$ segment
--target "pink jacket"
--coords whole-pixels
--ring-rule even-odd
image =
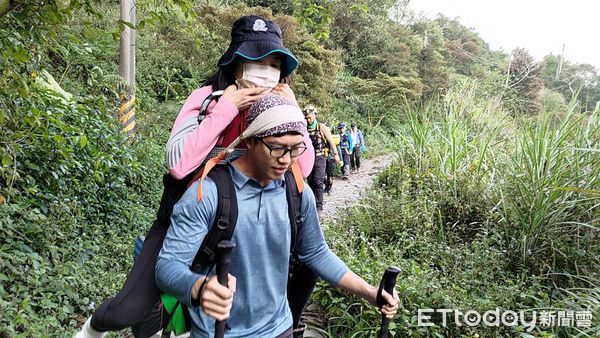
[[[167,163],[169,167],[170,174],[177,179],[181,179],[191,173],[203,163],[211,150],[217,145],[225,147],[229,144],[223,144],[222,133],[230,124],[239,113],[237,107],[226,98],[221,97],[218,101],[213,101],[208,107],[205,119],[200,124],[196,123],[200,108],[204,100],[213,91],[209,85],[193,91],[186,100],[176,119],[167,144]],[[310,173],[314,163],[314,151],[307,132],[303,137],[308,148],[298,159],[299,166],[305,179]]]

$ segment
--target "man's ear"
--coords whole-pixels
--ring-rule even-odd
[[[256,138],[253,137],[246,140],[246,145],[248,149],[251,149],[256,143]]]

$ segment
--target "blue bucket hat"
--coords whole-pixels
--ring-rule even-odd
[[[217,66],[222,67],[226,66],[232,63],[237,56],[249,60],[255,61],[274,53],[280,54],[283,58],[282,61],[281,78],[290,75],[298,65],[298,61],[294,55],[287,49],[283,46],[281,29],[276,23],[259,16],[250,15],[241,17],[233,23],[231,34],[231,42],[227,50],[219,60]]]

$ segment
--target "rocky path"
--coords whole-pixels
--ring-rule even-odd
[[[376,157],[362,160],[360,173],[351,173],[348,180],[343,180],[340,178],[334,178],[333,188],[330,195],[325,194],[323,210],[320,215],[322,220],[336,219],[340,210],[350,205],[357,195],[361,196],[370,188],[374,179],[378,173],[391,164],[394,156],[386,155]]]

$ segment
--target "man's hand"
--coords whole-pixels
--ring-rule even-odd
[[[236,278],[230,274],[228,276],[228,287],[220,285],[216,276],[209,276],[206,284],[202,289],[199,296],[201,300],[200,303],[205,313],[210,316],[220,321],[228,319],[230,315],[230,311],[232,307],[233,298],[236,288]],[[200,285],[202,284],[203,278],[199,278],[194,285],[194,291],[200,289]]]
[[[365,299],[374,306],[377,306],[377,298],[378,288],[369,284],[353,272],[349,270],[342,278],[338,284],[341,288]],[[382,296],[386,303],[381,309],[381,313],[391,320],[394,317],[398,309],[399,298],[396,290],[394,288],[393,296],[388,293],[384,290],[382,290]]]
[[[287,98],[291,101],[297,106],[298,106],[295,96],[295,95],[289,85],[284,83],[278,83],[278,85],[272,89],[271,93],[282,96]]]
[[[382,295],[386,303],[381,309],[381,313],[391,320],[395,315],[397,312],[398,308],[399,298],[396,290],[394,288],[393,292],[393,296],[388,293],[384,290],[382,290]]]
[[[384,290],[382,290],[382,296],[386,303],[381,309],[381,313],[389,319],[393,319],[398,309],[399,297],[396,290],[394,288],[393,292],[393,296],[388,293]],[[378,288],[371,286],[368,291],[368,294],[366,298],[372,305],[377,306],[377,296]]]
[[[268,93],[268,89],[263,87],[245,88],[239,89],[234,85],[230,85],[225,91],[222,96],[226,98],[238,108],[238,111],[241,111],[249,107],[258,99]]]
[[[336,154],[335,153],[334,158],[336,164],[340,162],[340,158],[338,154]]]

